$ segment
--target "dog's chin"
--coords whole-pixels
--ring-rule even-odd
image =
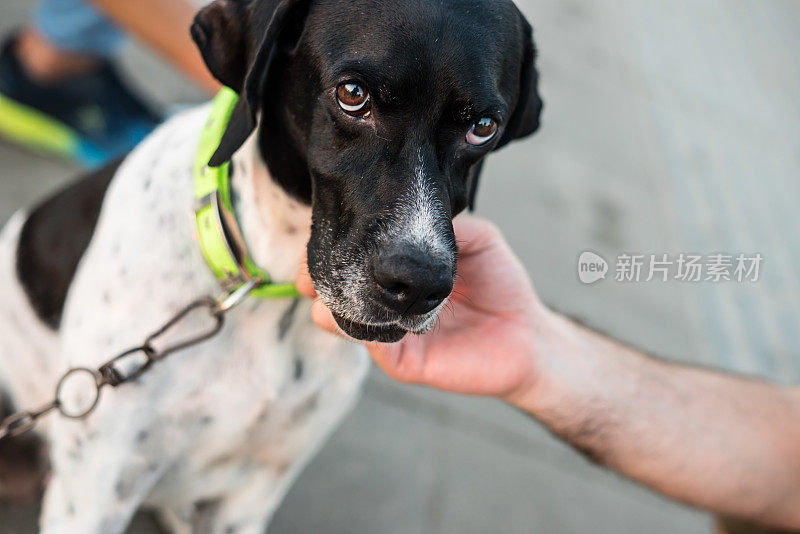
[[[337,313],[333,313],[334,318],[341,329],[350,337],[363,341],[385,343],[395,343],[401,341],[409,331],[397,325],[370,325],[356,322]]]

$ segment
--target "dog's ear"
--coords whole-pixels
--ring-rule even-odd
[[[539,127],[543,103],[540,96],[538,87],[539,83],[539,76],[536,67],[536,51],[533,39],[533,32],[531,26],[521,13],[520,15],[522,22],[522,45],[523,49],[520,79],[520,86],[518,100],[504,133],[495,150],[499,149],[513,140],[525,137],[535,132]]]
[[[533,39],[533,32],[531,26],[521,13],[519,15],[522,23],[521,42],[523,53],[520,74],[519,90],[517,102],[503,135],[494,150],[498,150],[512,141],[533,134],[539,127],[543,103],[540,96],[538,87],[539,77],[536,67],[536,51]],[[482,166],[482,162],[474,168],[469,180],[468,199],[468,206],[470,211],[474,211]]]
[[[247,38],[249,24],[244,0],[216,0],[202,9],[196,16],[191,27],[191,35],[197,46],[207,67],[213,76],[224,85],[238,92],[242,90],[248,62]]]
[[[216,0],[198,14],[192,27],[192,34],[210,70],[216,78],[239,93],[239,100],[234,108],[227,128],[216,151],[208,163],[213,167],[219,166],[230,160],[256,128],[262,99],[262,94],[271,62],[279,46],[291,35],[296,37],[300,34],[311,0],[276,0],[252,3],[246,0]]]

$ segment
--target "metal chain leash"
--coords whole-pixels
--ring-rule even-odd
[[[199,299],[186,306],[171,318],[159,329],[146,338],[141,345],[128,349],[95,369],[81,367],[71,368],[63,374],[57,384],[53,400],[38,409],[18,412],[7,417],[0,422],[0,440],[21,435],[33,429],[40,418],[54,411],[69,419],[83,419],[93,412],[99,403],[101,390],[106,386],[117,387],[138,378],[155,363],[174,353],[202,343],[217,335],[223,327],[225,313],[243,301],[262,282],[255,278],[217,300],[209,297]],[[173,330],[191,314],[200,310],[206,310],[213,321],[212,327],[159,349],[153,345],[164,335]],[[85,398],[81,407],[69,407],[64,400],[65,391],[77,386],[82,380],[89,386],[89,396]]]

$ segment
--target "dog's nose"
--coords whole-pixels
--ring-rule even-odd
[[[453,269],[449,263],[420,252],[411,247],[407,247],[387,253],[379,253],[373,265],[373,274],[382,302],[393,311],[403,314],[421,315],[429,312],[437,307],[451,293],[453,286]]]

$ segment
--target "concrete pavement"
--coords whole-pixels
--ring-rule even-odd
[[[800,380],[799,330],[800,284],[795,275],[800,254],[796,201],[800,196],[800,73],[795,52],[800,48],[800,8],[791,0],[636,1],[523,0],[519,3],[534,24],[546,110],[541,133],[490,158],[483,181],[478,212],[498,223],[524,261],[545,301],[642,348],[683,361],[719,366],[787,382]],[[272,533],[573,533],[708,533],[709,517],[666,500],[593,466],[527,418],[496,402],[459,397],[394,384],[375,370],[369,379],[363,399],[293,488],[274,521]],[[610,278],[588,287],[578,281],[575,264],[579,252],[592,249],[611,261],[622,253],[760,253],[765,258],[759,283],[619,283]],[[64,181],[75,168],[0,144],[0,219]],[[200,95],[139,49],[132,49],[124,60],[137,81],[162,102],[198,100]],[[32,510],[0,510],[0,532],[34,533]],[[7,0],[0,7],[0,31],[24,21],[31,2]],[[155,532],[145,517],[132,531]]]

